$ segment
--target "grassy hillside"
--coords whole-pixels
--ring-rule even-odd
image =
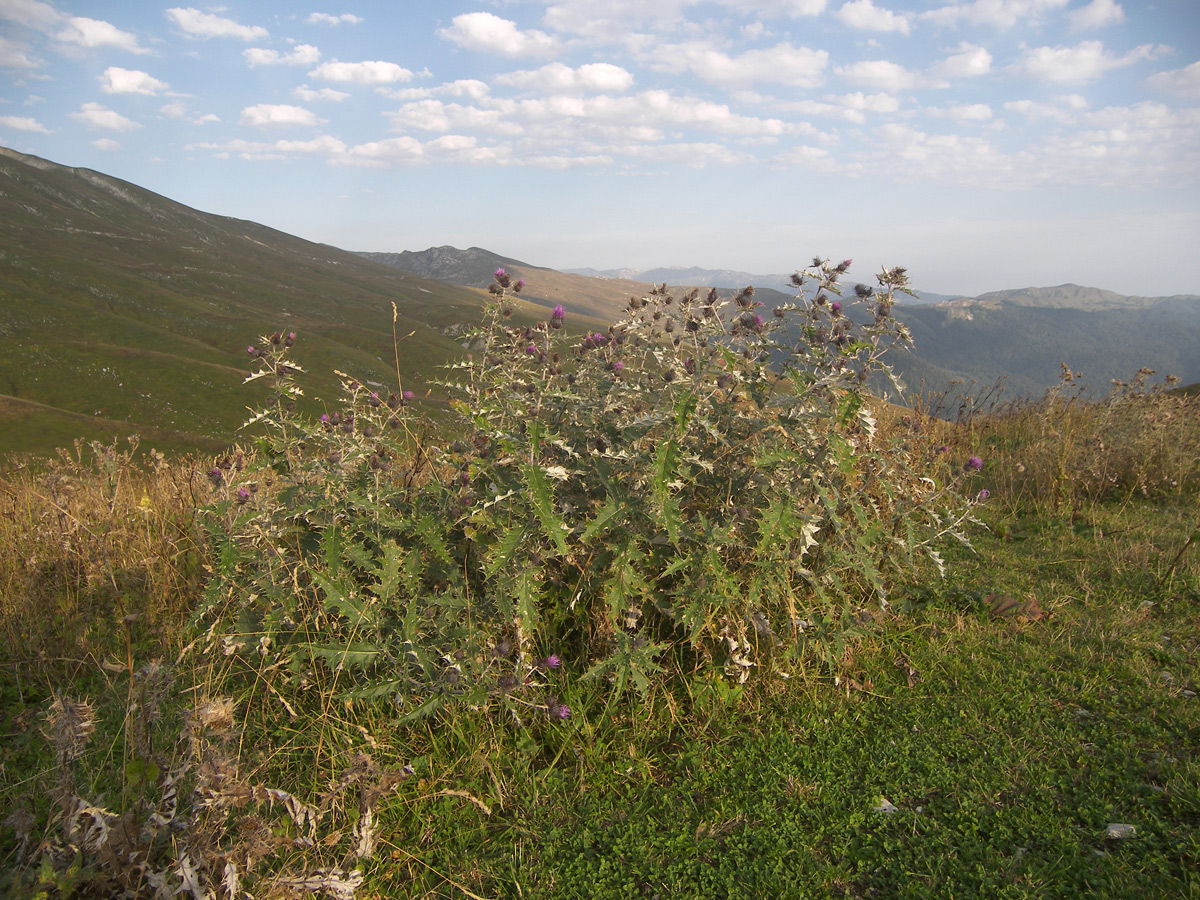
[[[486,288],[496,268],[503,268],[515,278],[524,278],[527,283],[522,295],[530,301],[550,307],[561,304],[568,313],[606,323],[618,318],[631,296],[642,297],[652,289],[652,284],[625,279],[591,277],[566,273],[505,257],[480,248],[459,249],[452,247],[438,247],[420,251],[407,251],[399,253],[360,253],[365,257],[408,272],[465,286]]]
[[[397,381],[391,306],[397,304],[400,377],[420,395],[438,365],[461,351],[443,328],[478,320],[484,293],[418,277],[327,246],[315,244],[252,223],[198,212],[125,182],[87,170],[70,168],[0,149],[0,333],[6,348],[0,359],[0,454],[22,451],[47,452],[69,435],[142,432],[162,449],[209,448],[228,441],[256,394],[233,389],[247,371],[245,347],[264,333],[295,331],[305,346],[319,387],[332,388],[335,368],[384,385]]]
[[[452,707],[426,719],[389,700],[342,697],[334,659],[294,673],[272,666],[245,685],[232,676],[227,654],[205,654],[188,622],[214,598],[205,581],[230,562],[199,526],[229,514],[250,525],[266,497],[221,503],[206,473],[175,462],[135,464],[115,453],[39,472],[7,471],[0,492],[0,892],[12,897],[151,896],[148,874],[185,895],[184,873],[213,891],[234,882],[255,896],[296,895],[301,884],[347,898],[896,898],[971,897],[1162,900],[1200,895],[1200,522],[1198,518],[1200,411],[1195,395],[1163,391],[1086,404],[1047,402],[954,425],[881,411],[879,443],[913,455],[934,476],[948,459],[980,458],[960,490],[977,499],[973,544],[947,554],[948,574],[894,583],[890,608],[842,621],[838,639],[786,680],[765,665],[744,683],[703,663],[662,678],[643,696],[617,692],[575,660],[539,660],[533,676],[571,710],[565,719],[522,706]],[[422,575],[395,559],[362,594],[322,586],[344,621],[361,621],[381,581]],[[454,690],[455,655],[446,655],[444,689]],[[326,558],[343,552],[337,537],[321,542]],[[745,520],[765,521],[768,510],[754,507]]]

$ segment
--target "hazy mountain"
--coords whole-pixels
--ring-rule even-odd
[[[1070,284],[1053,287],[1033,287],[988,293],[976,298],[928,294],[897,307],[899,317],[908,323],[916,338],[916,352],[897,355],[896,364],[906,383],[914,390],[947,391],[956,381],[981,392],[1003,379],[1007,397],[1037,396],[1058,382],[1062,362],[1067,362],[1095,390],[1104,391],[1113,379],[1129,380],[1143,365],[1191,381],[1200,379],[1200,330],[1200,297],[1186,295],[1158,298],[1128,297],[1106,290]],[[567,274],[533,266],[476,248],[438,247],[417,253],[387,254],[392,263],[435,278],[440,274],[464,284],[486,284],[498,265],[528,280],[531,299],[558,303],[564,295],[561,286],[569,284],[576,308],[609,319],[619,316],[630,293],[644,293],[653,284],[693,287],[716,286],[725,291],[751,284],[758,288],[758,299],[769,307],[787,301],[793,294],[789,275],[759,276],[739,271],[684,268],[598,270],[576,269]]]
[[[565,270],[572,273],[597,278],[615,278],[674,286],[697,287],[714,287],[730,290],[737,290],[751,285],[758,289],[770,289],[788,295],[795,294],[790,274],[755,274],[742,271],[693,267],[660,267],[648,269],[619,269],[599,270],[587,268]],[[900,303],[935,302],[951,300],[960,296],[918,292],[918,296],[900,295]],[[852,277],[847,283],[855,283]],[[874,284],[873,277],[867,283]]]

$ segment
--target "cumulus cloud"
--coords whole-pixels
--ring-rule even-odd
[[[1073,31],[1092,30],[1124,21],[1124,12],[1122,6],[1112,0],[1093,0],[1085,6],[1071,11],[1068,15]]]
[[[651,67],[668,72],[690,71],[705,82],[730,87],[745,87],[757,82],[775,83],[801,89],[816,87],[822,83],[829,56],[826,51],[794,46],[785,42],[769,48],[751,50],[736,56],[732,56],[705,43],[666,45],[658,47],[648,62]]]
[[[309,77],[340,83],[352,83],[364,85],[382,85],[410,81],[414,76],[412,71],[391,62],[380,61],[344,62],[333,60],[316,67],[308,73]]]
[[[250,48],[243,51],[243,56],[251,67],[262,65],[314,65],[320,58],[321,54],[316,46],[302,44],[295,47],[290,53],[284,54],[272,49]]]
[[[205,38],[216,37],[231,37],[249,41],[266,39],[269,35],[266,29],[260,26],[244,26],[231,19],[200,11],[194,8],[172,8],[165,11],[165,15],[182,31],[192,36]]]
[[[311,89],[306,85],[302,85],[293,90],[293,95],[298,99],[308,102],[316,100],[323,100],[337,102],[347,99],[350,95],[345,92],[335,90],[331,88]]]
[[[1100,41],[1085,41],[1074,47],[1043,47],[1031,48],[1011,67],[1013,71],[1038,80],[1056,83],[1085,83],[1100,77],[1111,70],[1123,67],[1142,60],[1152,59],[1162,54],[1166,48],[1149,44],[1140,45],[1124,56],[1115,57],[1108,53]]]
[[[1067,7],[1071,0],[973,0],[973,2],[954,2],[934,10],[921,14],[922,18],[941,25],[955,25],[962,21],[1005,29],[1011,28],[1020,23],[1036,21],[1046,13]]]
[[[949,78],[972,77],[987,74],[990,70],[993,59],[992,55],[986,48],[962,42],[957,51],[932,67],[930,71],[935,77]]]
[[[244,125],[260,127],[265,126],[311,126],[319,124],[320,120],[310,111],[304,108],[290,105],[259,104],[254,106],[247,107],[242,110],[240,122]]]
[[[116,141],[110,138],[101,138],[90,142],[91,146],[99,150],[108,152],[119,150],[121,145]]]
[[[505,122],[500,109],[486,109],[462,104],[448,103],[431,98],[407,103],[390,116],[391,128],[398,131],[414,130],[444,133],[452,131],[478,130],[496,133],[520,133],[520,128],[514,124]]]
[[[148,95],[153,95],[168,89],[169,85],[143,71],[109,66],[99,78],[102,92],[109,94],[119,94],[130,93]]]
[[[135,53],[144,53],[148,52],[139,46],[136,36],[117,28],[108,22],[84,17],[72,17],[67,19],[64,27],[54,33],[53,37],[60,42],[90,49],[107,46],[113,46]]]
[[[921,74],[912,72],[901,65],[885,60],[862,61],[835,69],[836,74],[847,81],[885,90],[909,90],[926,85],[926,80]]]
[[[139,124],[109,108],[95,102],[83,103],[79,111],[70,114],[71,117],[79,120],[92,127],[116,131],[130,131],[141,127]]]
[[[519,30],[516,23],[486,12],[460,14],[453,18],[451,27],[438,30],[439,35],[465,48],[478,51],[500,53],[508,56],[549,55],[557,50],[557,41],[549,35],[537,30]]]
[[[313,12],[306,19],[307,23],[335,26],[345,23],[350,24],[360,24],[363,20],[361,17],[351,14],[332,15],[319,12]]]
[[[961,125],[991,121],[994,114],[989,104],[976,103],[978,104],[953,104],[943,107],[929,107],[924,111],[933,117],[947,118]]]
[[[19,69],[30,69],[37,68],[40,64],[36,58],[30,55],[31,48],[26,44],[10,40],[0,34],[0,67]]]
[[[634,76],[622,67],[606,63],[587,64],[574,68],[555,62],[536,70],[519,71],[496,77],[496,83],[515,87],[552,92],[607,92],[622,93],[634,84]]]
[[[1183,68],[1162,72],[1152,76],[1146,80],[1145,84],[1153,89],[1170,92],[1190,99],[1200,99],[1200,60]]]
[[[0,19],[5,19],[35,30],[46,32],[67,18],[64,14],[60,13],[52,6],[39,0],[4,0],[0,5]]]
[[[864,30],[887,32],[898,32],[907,36],[911,30],[908,16],[875,6],[872,0],[852,0],[843,5],[835,14],[836,18],[849,27]]]
[[[53,133],[34,118],[27,117],[7,116],[0,116],[0,127],[7,128],[19,131],[47,134]]]

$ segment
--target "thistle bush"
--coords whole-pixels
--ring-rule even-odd
[[[938,546],[947,539],[963,540],[971,505],[948,491],[957,475],[939,481],[913,468],[907,448],[878,434],[865,385],[890,373],[883,354],[910,335],[892,315],[895,294],[908,286],[904,269],[884,269],[875,289],[861,285],[843,299],[839,283],[851,264],[819,260],[794,278],[796,297],[768,310],[749,287],[730,298],[692,291],[677,297],[665,285],[630,301],[623,317],[604,332],[572,333],[561,306],[535,325],[513,325],[512,295],[522,287],[499,269],[485,319],[443,381],[457,423],[440,441],[401,384],[392,391],[344,376],[341,401],[315,421],[298,411],[300,369],[292,360],[293,335],[274,335],[249,350],[273,397],[251,420],[261,431],[256,452],[214,467],[210,477],[218,494],[207,519],[219,560],[198,620],[213,651],[293,689],[316,687],[346,699],[388,697],[420,716],[455,698],[476,705],[499,699],[516,715],[570,716],[555,686],[558,667],[645,693],[670,676],[716,667],[741,683],[758,666],[781,672],[827,652],[887,608],[889,592],[928,562],[941,569]]]

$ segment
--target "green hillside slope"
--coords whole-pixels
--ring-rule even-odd
[[[201,213],[128,183],[87,170],[69,168],[0,148],[0,407],[0,454],[22,451],[46,452],[76,436],[139,432],[163,449],[212,448],[228,443],[255,397],[251,388],[242,388],[247,344],[276,330],[298,332],[298,355],[310,371],[317,394],[334,395],[334,368],[387,385],[396,382],[391,303],[396,303],[400,338],[399,369],[406,388],[422,393],[436,366],[461,350],[443,328],[477,320],[485,293],[404,273],[332,247],[311,243],[250,222]]]

